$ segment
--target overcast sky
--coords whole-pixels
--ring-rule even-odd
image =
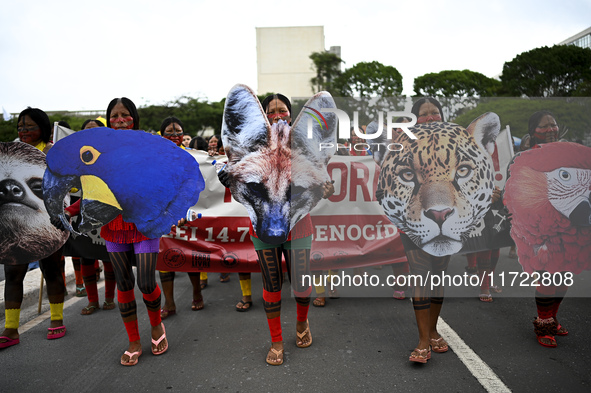
[[[138,105],[161,104],[184,95],[217,101],[223,98],[235,83],[244,83],[256,89],[256,27],[301,26],[324,26],[326,48],[340,45],[346,68],[362,61],[376,61],[396,67],[403,77],[404,94],[413,95],[413,78],[429,72],[468,69],[493,77],[499,74],[505,61],[510,61],[518,54],[540,46],[552,46],[591,26],[591,1],[524,0],[352,1],[306,1],[290,2],[268,1],[133,0],[71,1],[3,1],[0,11],[0,105],[13,114],[31,105],[46,110],[104,110],[113,97],[128,96]]]

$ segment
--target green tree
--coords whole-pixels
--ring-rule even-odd
[[[17,127],[17,116],[15,116],[10,120],[6,120],[8,121],[2,120],[0,122],[0,141],[5,142],[9,142],[14,140],[19,137],[16,129]]]
[[[8,121],[0,121],[0,141],[8,142],[9,141],[13,141],[18,138],[17,125],[18,118],[18,114]],[[62,121],[66,121],[70,125],[71,129],[76,130],[80,130],[82,124],[86,119],[85,117],[75,116],[60,112],[61,113],[52,113],[48,114],[51,126],[56,122]]]
[[[486,112],[493,112],[499,115],[503,129],[509,124],[512,136],[523,137],[527,132],[529,117],[535,112],[541,110],[547,110],[553,113],[558,123],[561,133],[568,130],[564,137],[569,140],[582,139],[591,133],[591,119],[589,115],[591,111],[591,98],[571,98],[567,99],[555,98],[539,98],[535,99],[508,97],[482,98],[476,107],[451,120],[465,127],[469,125],[471,121]]]
[[[556,45],[552,47],[541,47],[519,54],[512,60],[504,64],[503,71],[501,78],[503,87],[509,95],[535,97],[563,97],[588,95],[590,91],[591,73],[591,49],[578,47],[573,45]]]
[[[370,62],[361,62],[346,70],[334,80],[333,86],[338,94],[345,97],[366,97],[377,96],[388,97],[400,95],[402,91],[402,76],[394,66],[386,66],[376,61]]]
[[[317,92],[322,91],[327,91],[334,95],[336,93],[333,88],[333,81],[341,75],[340,65],[344,61],[338,56],[332,52],[324,51],[322,52],[314,52],[308,57],[313,61],[313,65],[316,75],[310,81],[313,91]]]
[[[501,82],[477,72],[467,70],[448,70],[437,73],[429,73],[415,78],[413,86],[415,93],[420,96],[431,96],[435,97],[439,96],[452,97],[495,96],[498,90],[501,86]]]
[[[159,130],[161,122],[167,117],[174,116],[180,119],[183,123],[185,131],[193,136],[198,135],[202,135],[207,128],[212,128],[215,133],[220,133],[225,99],[213,103],[195,98],[184,96],[163,105],[154,105],[138,108],[142,128],[146,130]]]

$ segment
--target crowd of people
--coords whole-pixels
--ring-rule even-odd
[[[160,240],[147,238],[131,223],[126,223],[120,215],[100,229],[110,258],[102,261],[106,283],[103,310],[115,309],[115,285],[118,307],[130,342],[120,359],[121,365],[132,366],[137,364],[142,353],[138,324],[135,291],[136,281],[147,310],[151,327],[151,350],[154,355],[165,354],[169,345],[163,321],[178,312],[174,297],[175,272],[159,271],[160,285],[156,281],[156,264]],[[263,280],[263,303],[271,338],[271,345],[265,361],[271,365],[280,365],[285,360],[281,322],[281,290],[284,279],[281,261],[285,257],[288,279],[297,274],[309,273],[313,227],[308,214],[295,227],[286,243],[274,245],[259,240],[251,225],[249,233],[256,251]],[[437,323],[444,300],[443,287],[393,287],[395,299],[404,299],[409,291],[418,329],[419,341],[408,360],[425,364],[431,357],[431,352],[447,352],[450,346],[437,330]],[[67,333],[62,314],[65,292],[63,272],[64,254],[62,249],[39,261],[46,283],[51,310],[51,319],[46,339],[59,339]],[[6,275],[5,296],[5,328],[0,337],[0,349],[19,344],[19,323],[24,280],[29,264],[3,264]],[[536,335],[541,346],[556,347],[555,335],[567,335],[569,330],[557,321],[556,314],[568,287],[542,286],[534,294],[539,317],[534,322]],[[441,273],[447,269],[451,256],[434,257],[421,249],[401,232],[407,262],[391,264],[394,275],[413,274],[421,275]],[[52,127],[47,116],[41,109],[27,108],[19,115],[17,128],[20,141],[47,153],[52,145],[50,140]],[[179,118],[169,117],[161,121],[160,134],[181,148],[207,151],[211,155],[224,155],[221,135],[214,135],[207,139],[199,136],[191,138]],[[122,132],[141,129],[140,118],[135,104],[126,97],[114,98],[107,106],[106,125],[99,119],[87,119],[81,129],[106,126]],[[96,282],[98,277],[96,259],[75,257],[81,276],[76,278],[77,296],[88,296],[88,305],[81,311],[81,315],[90,315],[100,308]],[[297,308],[296,345],[301,348],[308,348],[312,343],[308,311],[312,289],[292,282]],[[558,137],[558,127],[552,113],[539,111],[531,117],[525,148],[556,141]],[[281,94],[274,94],[262,101],[262,107],[271,124],[281,121],[291,124],[292,111],[289,99]],[[445,121],[442,107],[436,99],[422,98],[415,103],[411,111],[416,116],[418,124]],[[498,249],[469,256],[471,268],[485,276],[494,269],[499,256]],[[204,308],[203,290],[209,281],[206,273],[188,273],[193,289],[191,307],[195,312]],[[235,307],[238,312],[248,311],[253,305],[250,273],[239,273],[239,280],[242,296]],[[484,281],[479,298],[483,303],[492,301],[491,292],[501,292]],[[317,287],[314,306],[325,307],[326,298],[324,287]],[[81,214],[79,200],[65,210],[68,218]],[[327,198],[335,192],[332,183],[326,182],[323,198]],[[218,174],[220,182],[227,187],[229,178],[221,170]],[[496,189],[493,198],[494,204],[501,199],[501,190]],[[220,274],[220,282],[229,282],[229,273]],[[330,297],[338,297],[337,292],[330,292]],[[372,154],[366,151],[353,154]],[[132,265],[136,268],[137,280]]]

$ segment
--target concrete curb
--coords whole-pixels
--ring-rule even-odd
[[[27,272],[23,285],[23,301],[20,309],[23,310],[29,307],[33,306],[37,307],[39,299],[39,294],[41,275],[41,270],[38,268]],[[75,275],[72,261],[70,257],[66,257],[65,266],[65,270],[66,286],[75,281]],[[4,295],[5,281],[1,281],[0,284],[0,322],[5,319],[4,311],[5,303]],[[43,306],[48,305],[45,282],[44,284]],[[65,299],[72,297],[72,289],[68,288],[69,294]]]

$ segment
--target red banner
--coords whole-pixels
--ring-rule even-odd
[[[392,263],[405,262],[406,258],[397,229],[383,214],[380,206],[375,200],[375,189],[380,171],[370,157],[352,157],[334,156],[328,166],[328,173],[335,182],[335,194],[327,200],[322,200],[311,213],[314,230],[311,258],[311,270],[320,270],[378,265]],[[193,209],[200,213],[202,217],[179,228],[175,232],[161,238],[157,269],[166,271],[217,272],[259,272],[256,254],[248,233],[249,219],[246,210],[230,196],[228,192],[218,181],[211,157],[192,152],[198,161],[206,182],[206,188],[201,194],[199,202]],[[217,157],[218,161],[225,157]]]

